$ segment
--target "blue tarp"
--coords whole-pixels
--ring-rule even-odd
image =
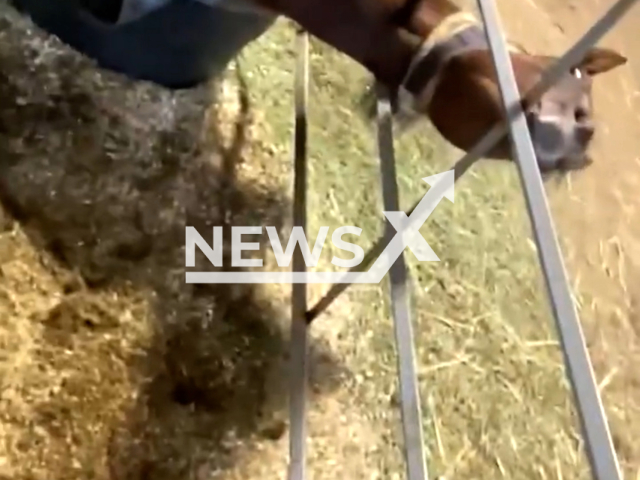
[[[246,44],[258,37],[270,27],[275,19],[273,15],[236,8],[232,9],[220,7],[219,0],[138,0],[122,9],[122,0],[11,0],[16,7],[31,17],[34,23],[86,55],[94,59],[103,67],[123,73],[135,79],[149,80],[171,88],[189,88],[218,75]]]

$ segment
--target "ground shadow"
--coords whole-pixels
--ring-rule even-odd
[[[184,283],[184,226],[195,226],[205,238],[213,225],[283,225],[291,210],[281,192],[257,189],[234,178],[234,166],[245,153],[246,124],[251,111],[246,92],[240,91],[242,106],[231,142],[224,143],[205,126],[212,120],[204,112],[211,101],[209,88],[172,93],[148,84],[135,84],[114,74],[97,72],[89,61],[35,30],[23,20],[2,14],[0,23],[0,198],[13,219],[3,223],[6,229],[17,220],[34,244],[49,253],[50,269],[66,279],[62,300],[41,319],[47,341],[62,348],[73,335],[109,334],[117,338],[123,311],[102,312],[95,302],[96,292],[143,292],[152,307],[154,326],[151,346],[127,363],[139,387],[133,407],[112,426],[103,475],[96,465],[102,460],[78,453],[96,432],[85,431],[81,413],[52,399],[42,401],[37,420],[60,436],[60,454],[48,473],[54,478],[189,479],[205,465],[208,472],[227,466],[234,458],[234,445],[229,439],[282,435],[284,426],[263,421],[285,405],[287,339],[273,320],[282,313],[257,285],[207,286]],[[327,388],[336,387],[341,370],[326,348],[316,347],[314,381]]]

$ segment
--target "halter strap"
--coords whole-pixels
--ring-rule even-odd
[[[471,25],[456,33],[445,40],[441,41],[430,47],[423,48],[414,60],[402,84],[403,88],[413,95],[420,95],[429,84],[434,81],[446,63],[454,57],[470,51],[488,49],[488,45],[483,30],[479,26]]]
[[[485,50],[489,48],[482,28],[475,23],[467,23],[467,24],[442,40],[431,38],[427,39],[412,62],[402,83],[398,90],[395,116],[401,130],[406,129],[418,119],[418,103],[421,111],[426,111],[435,93],[440,74],[446,64],[453,58],[467,52],[477,50]]]
[[[458,12],[442,21],[425,41],[411,63],[403,81],[398,89],[394,105],[394,117],[401,132],[414,125],[421,116],[418,112],[425,112],[428,108],[436,91],[440,75],[447,63],[453,58],[470,51],[489,50],[483,26],[473,15],[467,12]],[[521,53],[527,53],[523,47],[510,41],[507,48],[511,51]]]

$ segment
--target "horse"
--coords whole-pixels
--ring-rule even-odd
[[[376,79],[392,91],[400,93],[395,111],[398,118],[411,119],[426,115],[442,136],[451,144],[464,151],[473,147],[496,122],[505,120],[497,77],[488,45],[479,21],[472,15],[463,11],[449,0],[254,0],[263,7],[271,9],[294,20],[311,34],[336,48],[369,70]],[[592,85],[594,77],[626,63],[627,58],[612,49],[594,47],[533,105],[523,105],[533,139],[538,164],[542,171],[579,169],[591,164],[587,151],[596,132],[593,118]],[[557,58],[549,55],[532,55],[517,47],[509,49],[518,90],[522,95],[533,87],[544,72]],[[500,160],[513,159],[508,139],[503,139],[486,157]]]
[[[188,36],[201,56],[210,55],[204,60],[191,61],[195,66],[216,63],[217,67],[197,70],[190,83],[197,83],[218,72],[223,65],[267,30],[277,17],[288,17],[313,36],[330,45],[367,69],[374,79],[392,92],[394,118],[399,125],[408,128],[422,118],[427,118],[446,141],[467,153],[495,123],[506,120],[498,82],[489,47],[480,20],[447,0],[62,0],[12,0],[31,14],[34,21],[109,68],[140,78],[156,80],[169,72],[187,72],[189,65],[178,65],[187,55],[181,50],[163,46],[174,38]],[[593,114],[592,86],[594,77],[625,64],[628,59],[616,50],[595,46],[536,102],[522,101],[540,170],[544,172],[582,169],[592,163],[588,151],[596,132]],[[72,25],[58,13],[42,13],[62,8],[61,4],[78,1],[117,4],[124,35],[92,39],[93,31],[85,25]],[[512,43],[509,50],[518,89],[523,98],[557,57],[530,53]],[[514,160],[508,138],[504,138],[484,157],[499,160]],[[144,42],[158,47],[163,56],[160,62],[146,52],[135,58],[131,51],[144,50]],[[151,3],[156,10],[145,25],[144,13]],[[163,73],[145,73],[145,61]],[[180,8],[191,13],[188,21],[180,22]],[[207,25],[205,9],[196,10],[206,4],[211,12],[211,22]],[[167,29],[167,23],[188,33],[175,33]],[[140,26],[138,37],[130,33],[137,21]],[[126,66],[118,59],[124,56],[125,51],[129,62]],[[165,12],[170,21],[162,20],[161,10]],[[128,49],[127,44],[135,44],[136,49]]]

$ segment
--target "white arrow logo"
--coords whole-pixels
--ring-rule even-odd
[[[420,227],[424,224],[444,197],[454,203],[454,192],[455,178],[454,169],[445,172],[423,178],[431,187],[418,204],[409,217],[403,211],[383,212],[397,232],[380,256],[367,272],[352,274],[366,277],[364,278],[356,278],[353,283],[379,283],[389,270],[391,266],[408,246],[420,261],[439,261],[438,257],[430,246],[419,232]]]
[[[454,203],[454,190],[455,178],[454,169],[445,172],[423,178],[431,187],[418,204],[409,217],[402,211],[383,212],[387,219],[396,230],[396,234],[367,272],[264,272],[249,271],[235,272],[186,272],[186,283],[379,283],[402,253],[407,246],[420,261],[439,261],[438,257],[433,250],[419,232],[420,227],[424,224],[444,197]]]

